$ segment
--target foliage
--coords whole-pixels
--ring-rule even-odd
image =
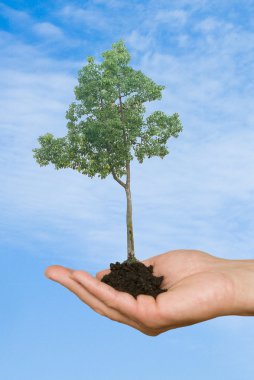
[[[176,112],[171,117],[160,111],[155,111],[145,119],[145,102],[161,99],[164,86],[158,85],[140,71],[135,70],[129,66],[130,55],[123,41],[121,40],[112,45],[112,49],[107,51],[102,54],[103,59],[102,63],[96,63],[94,57],[88,57],[86,65],[78,72],[78,83],[74,91],[77,102],[72,102],[66,114],[68,132],[65,137],[57,138],[49,133],[39,137],[40,147],[33,150],[36,161],[42,166],[52,163],[56,169],[71,168],[91,177],[97,175],[102,179],[112,174],[115,179],[127,174],[126,166],[135,156],[141,164],[146,157],[158,156],[162,158],[169,153],[166,144],[169,137],[177,137],[182,128],[181,122]]]

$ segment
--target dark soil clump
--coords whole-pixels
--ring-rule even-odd
[[[158,294],[167,291],[167,289],[161,289],[160,287],[163,280],[163,276],[157,277],[153,275],[153,266],[151,265],[147,267],[142,263],[138,261],[137,262],[129,263],[126,261],[122,263],[116,262],[115,264],[111,263],[110,268],[111,272],[103,277],[101,281],[111,286],[117,290],[120,291],[126,292],[132,295],[136,298],[140,294],[150,295],[156,298]]]

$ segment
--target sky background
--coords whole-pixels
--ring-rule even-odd
[[[73,89],[77,83],[77,74],[90,54],[100,61],[102,52],[111,48],[112,43],[123,37],[132,57],[131,65],[165,87],[162,101],[147,105],[147,114],[157,109],[180,114],[184,129],[177,139],[169,140],[170,154],[163,159],[153,158],[142,163],[132,161],[132,198],[136,255],[141,259],[175,249],[199,249],[217,256],[236,259],[254,258],[254,177],[254,113],[253,100],[254,80],[254,4],[252,0],[134,1],[130,0],[46,1],[0,1],[0,129],[0,261],[1,269],[0,284],[2,305],[0,316],[0,356],[1,378],[5,380],[54,380],[58,379],[115,380],[143,379],[252,380],[254,372],[253,354],[254,318],[227,317],[168,332],[157,337],[150,337],[97,315],[65,289],[45,278],[43,272],[48,265],[58,264],[86,270],[93,274],[113,261],[126,259],[125,196],[122,188],[112,179],[91,179],[69,169],[57,171],[51,166],[40,168],[33,159],[32,149],[38,146],[37,138],[48,131],[58,137],[66,135],[65,113],[70,103],[75,100]]]

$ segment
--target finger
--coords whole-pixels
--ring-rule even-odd
[[[151,265],[154,266],[154,261],[155,261],[153,257],[151,258],[149,258],[141,261],[144,265],[149,266]]]
[[[122,314],[135,321],[136,319],[137,306],[137,302],[134,297],[129,294],[124,292],[120,292],[114,289],[110,286],[100,281],[84,271],[75,271],[71,273],[71,277],[81,283],[85,288],[88,291],[106,305],[111,308],[117,310]]]
[[[68,289],[81,299],[83,301],[90,298],[88,293],[81,284],[80,284],[76,281],[72,279],[71,278],[70,276],[73,271],[68,268],[63,267],[59,266],[54,266],[47,268],[45,273],[48,278],[59,283]],[[98,313],[102,313],[102,311],[104,308],[104,304],[98,300],[98,302],[94,301],[94,307]]]
[[[122,314],[116,310],[112,310],[86,290],[80,283],[75,280],[71,279],[71,275],[74,271],[73,269],[67,268],[60,266],[51,266],[46,269],[45,273],[47,277],[57,282],[69,290],[76,295],[79,299],[85,303],[95,311],[101,315],[105,316],[112,320],[120,323],[125,324],[136,329],[145,334],[152,336],[157,335],[154,331],[146,328],[139,323],[130,319]]]
[[[54,267],[47,268],[46,272],[48,277],[53,280],[59,283],[71,291],[83,301],[93,308],[96,312],[100,314],[104,314],[106,310],[105,305],[99,300],[94,297],[78,282],[74,280],[70,277],[73,270],[59,266],[52,266]]]
[[[47,277],[59,283],[66,288],[76,295],[79,299],[85,303],[96,312],[101,315],[107,317],[112,320],[128,325],[137,329],[141,328],[135,323],[124,316],[119,312],[108,307],[102,302],[91,294],[78,282],[74,280],[70,277],[74,271],[68,268],[60,266],[53,266],[46,269],[46,273]]]
[[[103,313],[99,312],[95,307],[96,303],[99,300],[87,290],[86,291],[86,295],[83,295],[82,300],[95,311],[102,315],[107,317],[110,319],[129,326],[134,328],[147,335],[153,336],[157,335],[156,331],[152,329],[150,329],[143,325],[140,321],[136,321],[124,315],[120,312],[119,311],[107,306],[104,304],[105,308]],[[77,279],[73,281],[77,281],[80,285],[79,279],[78,281]]]
[[[103,276],[110,273],[110,269],[105,269],[107,270],[103,270],[96,273],[96,277],[99,281],[100,280],[104,277]]]
[[[147,267],[151,266],[153,267],[152,274],[155,276],[161,276],[161,272],[160,269],[157,268],[156,263],[156,257],[153,257],[142,261],[143,264]]]
[[[127,317],[117,310],[113,309],[109,307],[108,306],[93,295],[87,290],[78,282],[79,285],[83,287],[82,295],[80,299],[96,312],[103,316],[104,316],[112,320],[129,326],[137,329],[140,330],[140,326],[134,321]],[[72,280],[75,281],[77,280]]]
[[[64,276],[67,276],[72,273],[73,269],[64,267],[59,265],[54,265],[46,268],[45,273],[44,273],[46,277],[52,280],[59,279]]]

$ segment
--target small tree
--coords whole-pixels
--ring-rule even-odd
[[[57,138],[49,133],[39,137],[40,148],[33,149],[35,159],[40,166],[45,166],[52,162],[56,169],[71,168],[92,178],[97,174],[102,180],[111,174],[118,184],[124,188],[126,194],[127,204],[126,222],[127,226],[127,239],[128,261],[135,261],[131,192],[130,184],[131,180],[130,162],[136,157],[141,164],[146,157],[158,156],[163,159],[169,152],[166,146],[169,137],[177,137],[183,129],[177,112],[170,116],[160,111],[155,111],[145,119],[145,102],[161,99],[161,94],[164,86],[158,85],[140,71],[135,70],[129,66],[130,55],[122,39],[112,45],[112,49],[101,54],[104,59],[102,63],[96,63],[93,57],[87,57],[87,63],[78,73],[78,84],[74,90],[77,102],[71,103],[66,114],[68,132],[65,137]]]

